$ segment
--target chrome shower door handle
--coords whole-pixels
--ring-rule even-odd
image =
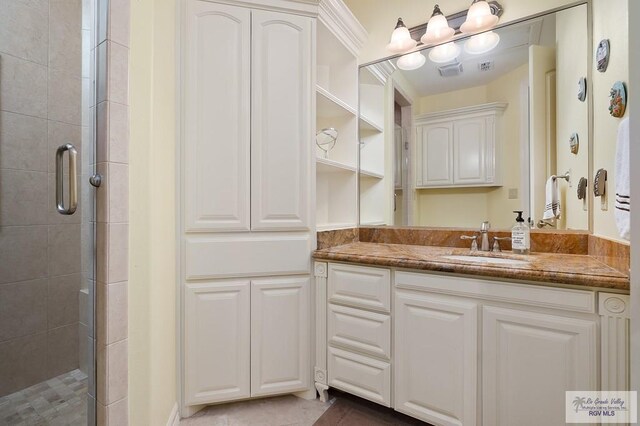
[[[69,143],[57,147],[56,156],[56,208],[59,213],[65,215],[70,215],[74,214],[77,208],[77,151],[73,145]],[[63,180],[64,176],[63,167],[63,156],[67,150],[69,154],[69,179],[68,183],[69,189],[69,207],[64,207],[64,185]]]

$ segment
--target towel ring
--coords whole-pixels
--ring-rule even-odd
[[[569,172],[567,172],[563,175],[557,176],[558,175],[554,175],[551,177],[555,180],[556,179],[564,179],[568,182],[570,180],[570,176]]]
[[[563,179],[565,180],[569,183],[571,183],[570,178],[570,171],[568,171],[563,175],[558,176],[554,175],[551,177],[555,180],[559,179]]]

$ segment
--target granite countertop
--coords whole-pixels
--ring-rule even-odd
[[[446,247],[358,242],[355,242],[314,251],[314,258],[320,260],[351,262],[377,266],[394,267],[441,272],[456,273],[488,277],[533,281],[622,290],[630,290],[629,277],[591,256],[585,255],[546,253],[533,253],[529,255],[519,255],[508,252],[495,253],[489,252],[477,252],[471,253],[469,249]],[[456,256],[467,255],[503,258],[528,261],[527,264],[512,265],[483,263],[448,259],[443,256]]]

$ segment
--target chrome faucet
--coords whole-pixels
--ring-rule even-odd
[[[461,241],[462,240],[471,240],[472,242],[470,249],[473,252],[478,251],[478,242],[477,244],[478,235],[469,236],[465,235],[460,236]]]
[[[480,244],[478,244],[478,235],[468,236],[464,235],[459,238],[465,240],[472,240],[471,251],[490,251],[490,246],[489,241],[488,232],[490,228],[490,224],[488,221],[484,221],[481,225],[480,231]]]
[[[480,231],[481,237],[480,250],[483,251],[490,251],[490,246],[489,241],[488,232],[490,228],[490,224],[488,221],[484,221],[481,225]]]
[[[500,246],[499,241],[510,241],[513,239],[510,237],[502,237],[494,236],[493,239],[494,243],[493,241],[492,251],[495,252],[500,252],[502,251]]]

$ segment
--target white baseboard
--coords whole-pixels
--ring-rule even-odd
[[[167,422],[167,426],[179,426],[180,421],[180,417],[177,403],[175,403],[172,409],[171,413]]]

